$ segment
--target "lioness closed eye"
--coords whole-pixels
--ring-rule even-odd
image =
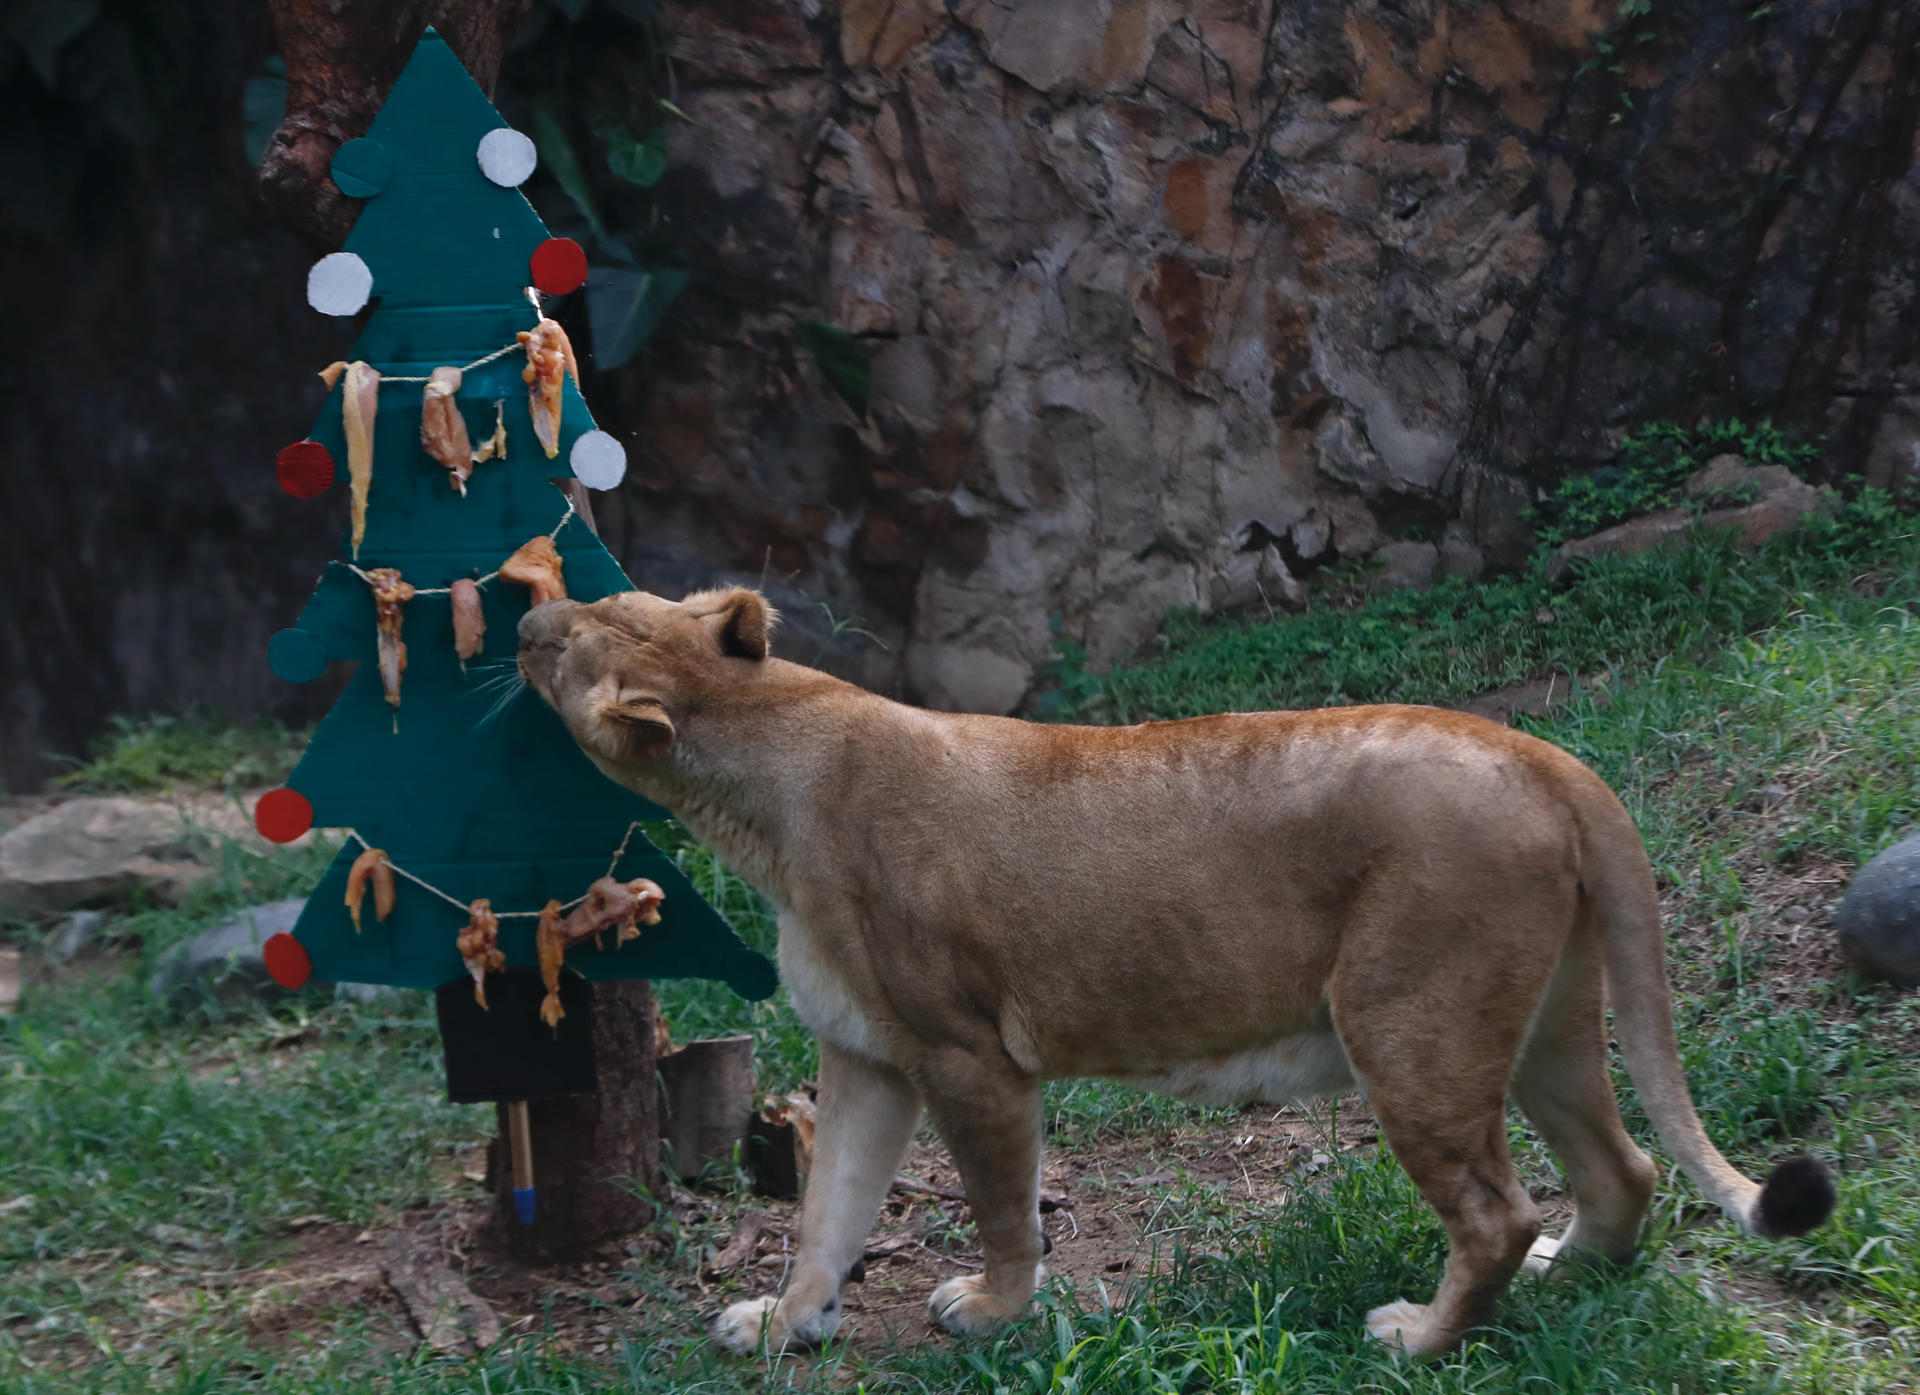
[[[521,669],[603,772],[668,808],[780,910],[780,963],[797,1012],[821,1039],[820,1119],[797,1259],[784,1294],[729,1307],[716,1334],[731,1349],[821,1340],[838,1320],[841,1289],[923,1108],[954,1155],[976,1218],[986,1270],[941,1284],[928,1303],[931,1318],[954,1332],[978,1332],[1021,1313],[1042,1274],[1037,1204],[1041,1081],[1098,1074],[1216,1102],[1280,1101],[1361,1087],[1395,1155],[1443,1220],[1451,1247],[1443,1282],[1429,1305],[1397,1301],[1367,1315],[1371,1335],[1419,1354],[1444,1351],[1486,1317],[1516,1270],[1575,1252],[1615,1260],[1633,1251],[1657,1172],[1623,1130],[1607,1073],[1605,1009],[1611,979],[1618,1037],[1647,1113],[1686,1174],[1737,1223],[1762,1235],[1800,1234],[1827,1218],[1834,1190],[1820,1163],[1796,1157],[1758,1186],[1731,1167],[1702,1132],[1676,1055],[1654,880],[1628,813],[1593,772],[1545,742],[1463,714],[1407,706],[1238,714],[1120,728],[1071,727],[916,710],[767,654],[774,615],[758,593],[738,588],[670,601],[642,593],[538,606],[521,622]],[[1504,1109],[1510,1091],[1559,1158],[1578,1203],[1567,1235],[1551,1240],[1508,1162]]]

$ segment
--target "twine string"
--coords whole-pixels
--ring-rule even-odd
[[[559,534],[575,514],[575,505],[569,497],[562,518],[547,536],[550,541],[556,541]],[[370,587],[377,587],[378,583],[364,570],[349,561],[345,566]],[[437,595],[451,594],[451,587],[437,588],[415,588],[414,596]],[[500,576],[498,568],[474,580],[475,587],[483,586]]]
[[[485,365],[523,347],[518,339],[460,368],[462,374]],[[392,383],[424,383],[430,381],[430,376],[383,376],[380,380],[381,384]],[[525,293],[538,314],[544,315],[538,290],[528,286]]]
[[[463,913],[470,913],[471,904],[460,900],[395,863],[382,852],[382,862],[395,873],[445,901]],[[626,854],[632,838],[640,823],[630,822],[620,843],[609,862],[605,877],[611,877]],[[545,911],[504,911],[495,913],[496,919],[539,918]],[[559,907],[563,914],[584,903],[590,895],[590,890]],[[365,851],[376,851],[357,831],[349,830],[348,836]]]

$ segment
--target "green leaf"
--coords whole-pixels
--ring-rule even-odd
[[[266,145],[284,117],[288,85],[284,61],[277,55],[269,58],[260,72],[249,78],[244,88],[243,101],[244,140],[249,165],[258,166],[263,157]]]
[[[597,368],[610,369],[626,363],[651,336],[669,305],[688,284],[687,272],[674,268],[644,270],[596,265],[590,271],[586,290]]]
[[[589,185],[576,154],[563,126],[549,105],[543,102],[536,106],[534,114],[534,136],[541,163],[551,172],[587,224],[596,240],[604,238],[608,232],[593,201]]]
[[[657,184],[665,172],[667,163],[663,137],[659,131],[652,132],[644,139],[637,139],[623,127],[611,126],[596,127],[596,132],[604,142],[608,169],[616,177],[639,188],[649,188]]]
[[[871,353],[866,343],[850,332],[822,321],[810,320],[795,327],[795,337],[812,357],[836,392],[858,416],[867,416],[871,372]]]

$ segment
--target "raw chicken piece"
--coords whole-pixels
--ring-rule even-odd
[[[505,459],[506,454],[507,438],[504,420],[504,400],[497,400],[494,404],[496,408],[496,423],[494,431],[491,436],[472,452],[471,459],[473,463],[481,463],[491,459]]]
[[[485,623],[481,600],[476,584],[471,580],[463,578],[452,582],[449,589],[456,653],[463,663],[481,652],[485,631]]]
[[[341,375],[347,367],[347,361],[341,360],[332,363],[317,373],[330,392],[336,385]]]
[[[387,702],[397,710],[400,704],[401,676],[407,665],[406,649],[401,637],[403,612],[401,606],[415,597],[415,588],[403,580],[396,568],[374,568],[365,573],[372,584],[376,607],[377,655],[380,673]]]
[[[636,920],[650,925],[660,923],[661,917],[658,908],[665,898],[663,890],[655,883],[643,878],[625,884],[607,876],[592,884],[585,900],[566,917],[564,927],[569,945],[593,935],[598,945],[604,930],[616,930],[616,946],[639,936]]]
[[[367,885],[371,879],[377,918],[382,921],[389,917],[395,904],[395,882],[392,868],[383,850],[368,848],[351,865],[344,899],[357,934],[361,929],[361,914]]]
[[[474,981],[475,1002],[485,1011],[488,1007],[484,986],[484,974],[506,968],[505,955],[498,949],[498,919],[491,910],[489,898],[473,900],[469,908],[470,922],[457,939],[457,947]]]
[[[503,580],[528,586],[532,591],[530,606],[537,606],[549,600],[565,599],[567,594],[562,574],[562,560],[552,539],[543,535],[523,544],[500,566],[498,574]]]
[[[354,361],[346,366],[343,402],[343,423],[347,442],[350,481],[351,551],[356,560],[365,531],[366,512],[373,462],[374,425],[377,411],[380,374],[364,361]]]
[[[549,459],[557,457],[564,381],[569,372],[578,383],[577,364],[566,333],[556,321],[542,316],[533,331],[521,331],[515,337],[527,349],[528,361],[522,375],[529,388],[530,411],[536,436]]]
[[[623,883],[609,876],[593,883],[581,904],[563,918],[559,903],[550,901],[541,914],[536,940],[542,977],[549,991],[541,1006],[541,1020],[552,1027],[564,1016],[559,1000],[558,985],[566,949],[592,936],[596,941],[609,929],[616,931],[616,945],[638,937],[637,923],[658,924],[661,919],[659,908],[666,896],[655,882],[642,878]]]
[[[560,904],[557,900],[550,900],[541,912],[536,937],[536,944],[541,975],[547,991],[540,1008],[540,1018],[547,1026],[556,1027],[565,1014],[560,1002],[559,977],[563,965],[566,946]]]
[[[464,419],[455,400],[462,383],[462,370],[456,367],[438,367],[433,370],[423,393],[420,439],[423,450],[448,470],[451,486],[464,497],[475,459]]]

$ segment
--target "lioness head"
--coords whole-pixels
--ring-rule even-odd
[[[659,760],[672,753],[679,729],[712,696],[735,689],[765,663],[777,614],[757,591],[737,587],[693,593],[677,603],[638,590],[614,595],[588,605],[569,600],[550,601],[531,610],[519,624],[519,669],[526,681],[558,712],[582,749],[603,765],[625,766]]]

